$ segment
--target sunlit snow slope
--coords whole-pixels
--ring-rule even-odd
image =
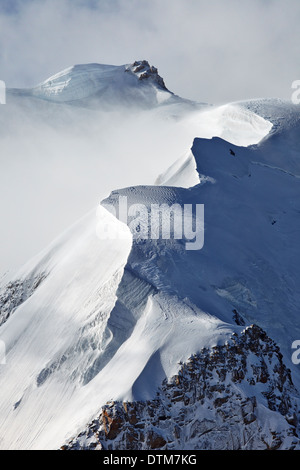
[[[56,102],[62,102],[77,103],[84,100],[91,99],[100,99],[102,104],[109,101],[110,105],[114,103],[119,105],[121,102],[129,104],[138,104],[150,106],[157,105],[165,102],[175,97],[166,87],[156,68],[150,65],[146,60],[142,61],[137,61],[132,64],[120,66],[115,66],[99,64],[88,64],[76,65],[65,70],[51,77],[31,90],[32,95],[36,97]]]
[[[118,207],[119,196],[127,196],[129,204],[144,204],[149,210],[152,204],[205,204],[204,247],[198,251],[188,251],[183,240],[142,240],[101,206],[77,223],[19,271],[2,277],[0,295],[1,317],[0,338],[6,344],[6,364],[0,367],[0,414],[1,424],[0,447],[4,449],[55,449],[79,432],[108,400],[143,400],[153,398],[163,379],[171,377],[178,372],[179,364],[203,348],[225,343],[232,333],[243,329],[242,323],[262,326],[280,345],[286,362],[293,370],[294,382],[299,385],[298,371],[290,362],[290,343],[300,335],[297,319],[300,300],[296,287],[300,280],[298,243],[299,229],[299,114],[287,106],[281,106],[291,118],[281,125],[280,112],[270,103],[263,103],[255,115],[256,102],[249,102],[196,111],[182,116],[181,125],[192,133],[191,150],[160,177],[156,186],[136,186],[113,191],[104,203]],[[52,78],[34,91],[37,95],[59,101],[85,98],[87,94],[104,93],[100,79],[107,73],[111,78],[122,74],[138,82],[141,72],[103,66],[82,69],[75,80],[70,69]],[[99,235],[104,227],[114,229],[117,239],[102,239]],[[169,94],[160,82],[159,91]],[[81,86],[82,77],[89,87]]]

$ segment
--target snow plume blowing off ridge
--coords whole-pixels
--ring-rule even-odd
[[[27,131],[43,116],[42,136],[54,136],[50,154],[55,175],[63,156],[74,137],[74,127],[79,130],[74,143],[81,142],[82,154],[76,152],[76,171],[87,168],[76,194],[68,187],[74,203],[88,190],[87,202],[99,193],[99,183],[103,185],[102,205],[82,218],[19,270],[1,279],[0,300],[0,339],[6,344],[6,364],[0,367],[1,400],[0,413],[2,428],[0,447],[4,449],[57,449],[85,430],[88,424],[99,418],[100,436],[122,447],[126,439],[114,434],[107,423],[121,422],[117,408],[102,409],[112,401],[133,403],[157,398],[161,408],[170,397],[174,413],[194,399],[193,416],[189,415],[191,440],[185,444],[180,429],[176,431],[177,446],[197,445],[197,436],[212,431],[208,423],[219,414],[211,410],[212,402],[219,409],[229,430],[236,416],[235,432],[246,435],[245,426],[251,425],[248,442],[252,442],[252,433],[259,428],[257,446],[272,447],[275,433],[283,449],[297,445],[296,430],[291,418],[296,409],[299,372],[289,359],[290,342],[297,333],[298,299],[293,280],[300,278],[297,254],[299,224],[297,199],[299,174],[293,149],[284,153],[290,135],[298,143],[299,120],[290,113],[292,124],[283,130],[277,111],[272,114],[267,103],[261,104],[259,114],[252,111],[257,103],[233,104],[218,108],[188,103],[170,93],[158,79],[156,70],[143,61],[120,67],[90,65],[69,69],[53,77],[33,91],[12,91],[13,105],[27,116],[25,129],[18,121],[18,132]],[[148,213],[153,205],[205,204],[205,240],[201,250],[187,250],[183,239],[145,239],[133,236],[130,229],[102,206],[118,207],[121,197],[127,197],[128,207],[144,207]],[[168,99],[156,99],[156,105],[148,110],[107,109],[110,97],[107,82],[137,88],[151,100],[159,93],[168,93]],[[153,438],[153,433],[146,433],[148,445],[166,445],[170,429],[159,423],[156,430],[162,439]],[[213,395],[205,395],[193,381],[205,375],[209,369],[207,388]],[[115,237],[99,238],[101,228],[110,228]],[[226,449],[233,440],[230,431],[222,444]],[[92,89],[95,100],[90,101],[85,83]],[[172,417],[159,414],[167,427]],[[56,182],[56,204],[66,189],[58,191]],[[193,364],[186,370],[184,364],[194,355]],[[221,365],[229,360],[228,377]],[[283,366],[282,360],[291,368],[292,378]],[[115,170],[106,154],[114,156]],[[90,139],[80,141],[86,130]],[[101,96],[106,107],[100,112]],[[63,184],[70,173],[60,176]],[[238,359],[232,351],[243,351]],[[273,340],[281,346],[282,356]],[[272,341],[260,329],[265,328]],[[264,355],[268,352],[268,361],[264,364]],[[13,142],[7,139],[7,150]],[[157,185],[152,184],[160,173]]]

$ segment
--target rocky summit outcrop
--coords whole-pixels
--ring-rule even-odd
[[[153,82],[161,88],[166,91],[170,91],[166,88],[163,78],[158,74],[158,70],[155,66],[150,66],[149,62],[146,60],[142,60],[140,61],[136,61],[125,69],[125,73],[126,72],[130,71],[137,75],[139,80],[147,80],[147,79]]]
[[[227,343],[203,350],[181,365],[178,374],[168,381],[164,381],[153,400],[133,402],[110,402],[103,407],[99,416],[95,419],[76,437],[60,448],[64,450],[91,449],[123,450],[136,449],[147,450],[214,449],[246,449],[300,449],[300,442],[297,434],[298,396],[291,378],[290,370],[284,365],[279,348],[259,326],[251,325],[242,330],[239,334],[235,333]]]

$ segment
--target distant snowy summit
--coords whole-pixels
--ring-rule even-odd
[[[35,97],[50,101],[62,103],[87,104],[87,105],[96,103],[112,105],[124,104],[137,105],[148,107],[156,106],[170,101],[186,101],[178,97],[168,90],[163,79],[158,73],[158,69],[150,64],[147,60],[141,60],[128,64],[119,66],[100,64],[95,63],[75,65],[64,70],[54,75],[30,90],[25,91],[27,95],[29,94]]]
[[[170,91],[166,88],[163,78],[158,74],[158,70],[155,66],[150,66],[149,62],[145,60],[141,60],[143,61],[136,61],[131,65],[125,68],[126,73],[127,72],[132,72],[137,75],[139,80],[149,80],[156,84],[159,87],[168,92]]]

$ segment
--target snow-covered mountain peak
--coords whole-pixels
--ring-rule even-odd
[[[154,106],[163,102],[174,95],[166,87],[163,79],[158,74],[157,67],[151,66],[147,60],[141,60],[130,64],[118,66],[94,63],[86,64],[80,64],[69,67],[49,78],[32,89],[31,93],[36,97],[56,102],[77,102],[96,100],[101,100],[101,104],[105,103],[114,104],[130,103],[139,104],[144,104],[148,106]]]

